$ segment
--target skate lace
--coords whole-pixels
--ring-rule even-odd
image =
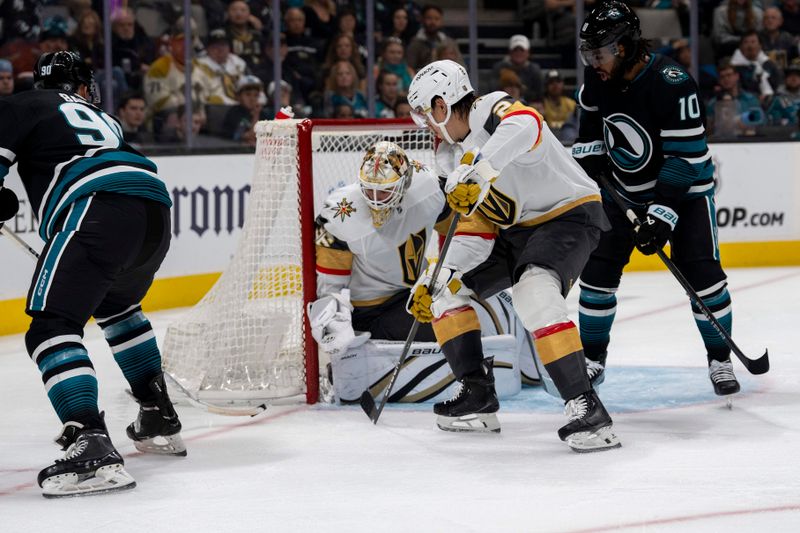
[[[588,403],[585,397],[582,395],[574,399],[568,401],[565,406],[564,412],[570,422],[584,417],[588,411]]]
[[[587,373],[588,379],[592,380],[602,372],[603,372],[604,368],[600,363],[593,361],[589,359],[586,359]]]
[[[712,361],[709,372],[710,378],[714,383],[718,383],[726,381],[732,381],[736,379],[733,370],[731,362],[724,362]]]
[[[459,400],[465,391],[465,386],[463,382],[458,382],[458,386],[453,397],[445,401],[445,404],[449,405]]]
[[[66,451],[63,459],[57,460],[58,462],[71,460],[83,454],[85,450],[88,445],[88,440],[80,439],[70,445]]]

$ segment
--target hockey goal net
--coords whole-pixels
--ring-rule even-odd
[[[256,125],[257,141],[253,178],[242,235],[231,262],[213,287],[200,301],[168,328],[163,348],[164,369],[187,392],[196,398],[212,404],[254,403],[292,401],[317,402],[319,395],[319,360],[304,311],[306,304],[316,298],[314,220],[331,190],[356,181],[359,164],[367,147],[380,140],[390,140],[402,146],[411,158],[433,164],[433,141],[430,133],[409,121],[392,119],[351,121],[307,120],[264,121]]]

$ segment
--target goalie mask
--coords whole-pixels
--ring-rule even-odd
[[[452,60],[440,60],[429,64],[415,75],[410,85],[408,95],[408,101],[412,109],[411,116],[420,127],[434,126],[448,144],[455,144],[445,127],[452,114],[452,106],[466,96],[474,91],[465,68]],[[432,114],[434,97],[441,97],[447,108],[447,114],[442,122],[435,121]]]
[[[404,151],[397,144],[386,141],[377,143],[368,149],[361,163],[359,174],[360,190],[370,210],[374,227],[379,228],[384,225],[391,215],[393,209],[401,203],[404,194],[410,183],[412,172],[412,165]]]

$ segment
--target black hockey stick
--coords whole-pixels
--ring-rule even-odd
[[[719,322],[712,312],[693,289],[688,281],[673,262],[661,248],[655,251],[661,260],[681,285],[691,300],[700,310],[723,339],[725,343],[739,359],[750,373],[756,375],[766,373],[769,369],[768,349],[763,355],[756,359],[749,359],[737,346],[727,331]],[[601,173],[599,177],[602,186],[635,227],[641,226],[641,222],[633,211],[627,205],[624,200],[609,182],[607,177]]]
[[[394,369],[388,384],[381,399],[380,403],[377,407],[375,401],[369,390],[364,391],[360,400],[360,404],[362,408],[372,421],[376,424],[388,400],[396,380],[403,365],[408,356],[412,344],[416,336],[420,323],[415,318],[406,340],[400,357]],[[449,227],[436,265],[432,274],[432,284],[437,279],[442,267],[447,252],[455,232],[460,216],[456,211]]]

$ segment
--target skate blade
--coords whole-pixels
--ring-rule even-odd
[[[448,417],[439,415],[437,419],[437,426],[444,431],[459,432],[468,432],[499,433],[501,430],[499,421],[495,413],[484,414],[480,413],[461,416],[463,417]]]
[[[621,447],[621,443],[618,438],[612,431],[611,426],[606,426],[594,432],[577,432],[567,437],[565,441],[570,447],[574,451],[578,453],[589,453],[599,451],[604,451]]]
[[[137,450],[144,453],[163,455],[183,456],[187,455],[186,447],[179,433],[178,434],[167,436],[160,436],[148,439],[134,441],[134,445]]]
[[[136,485],[135,480],[127,472],[122,464],[113,464],[98,468],[89,478],[73,473],[63,474],[45,479],[42,484],[42,493],[45,498],[55,498],[85,496],[133,489]]]

